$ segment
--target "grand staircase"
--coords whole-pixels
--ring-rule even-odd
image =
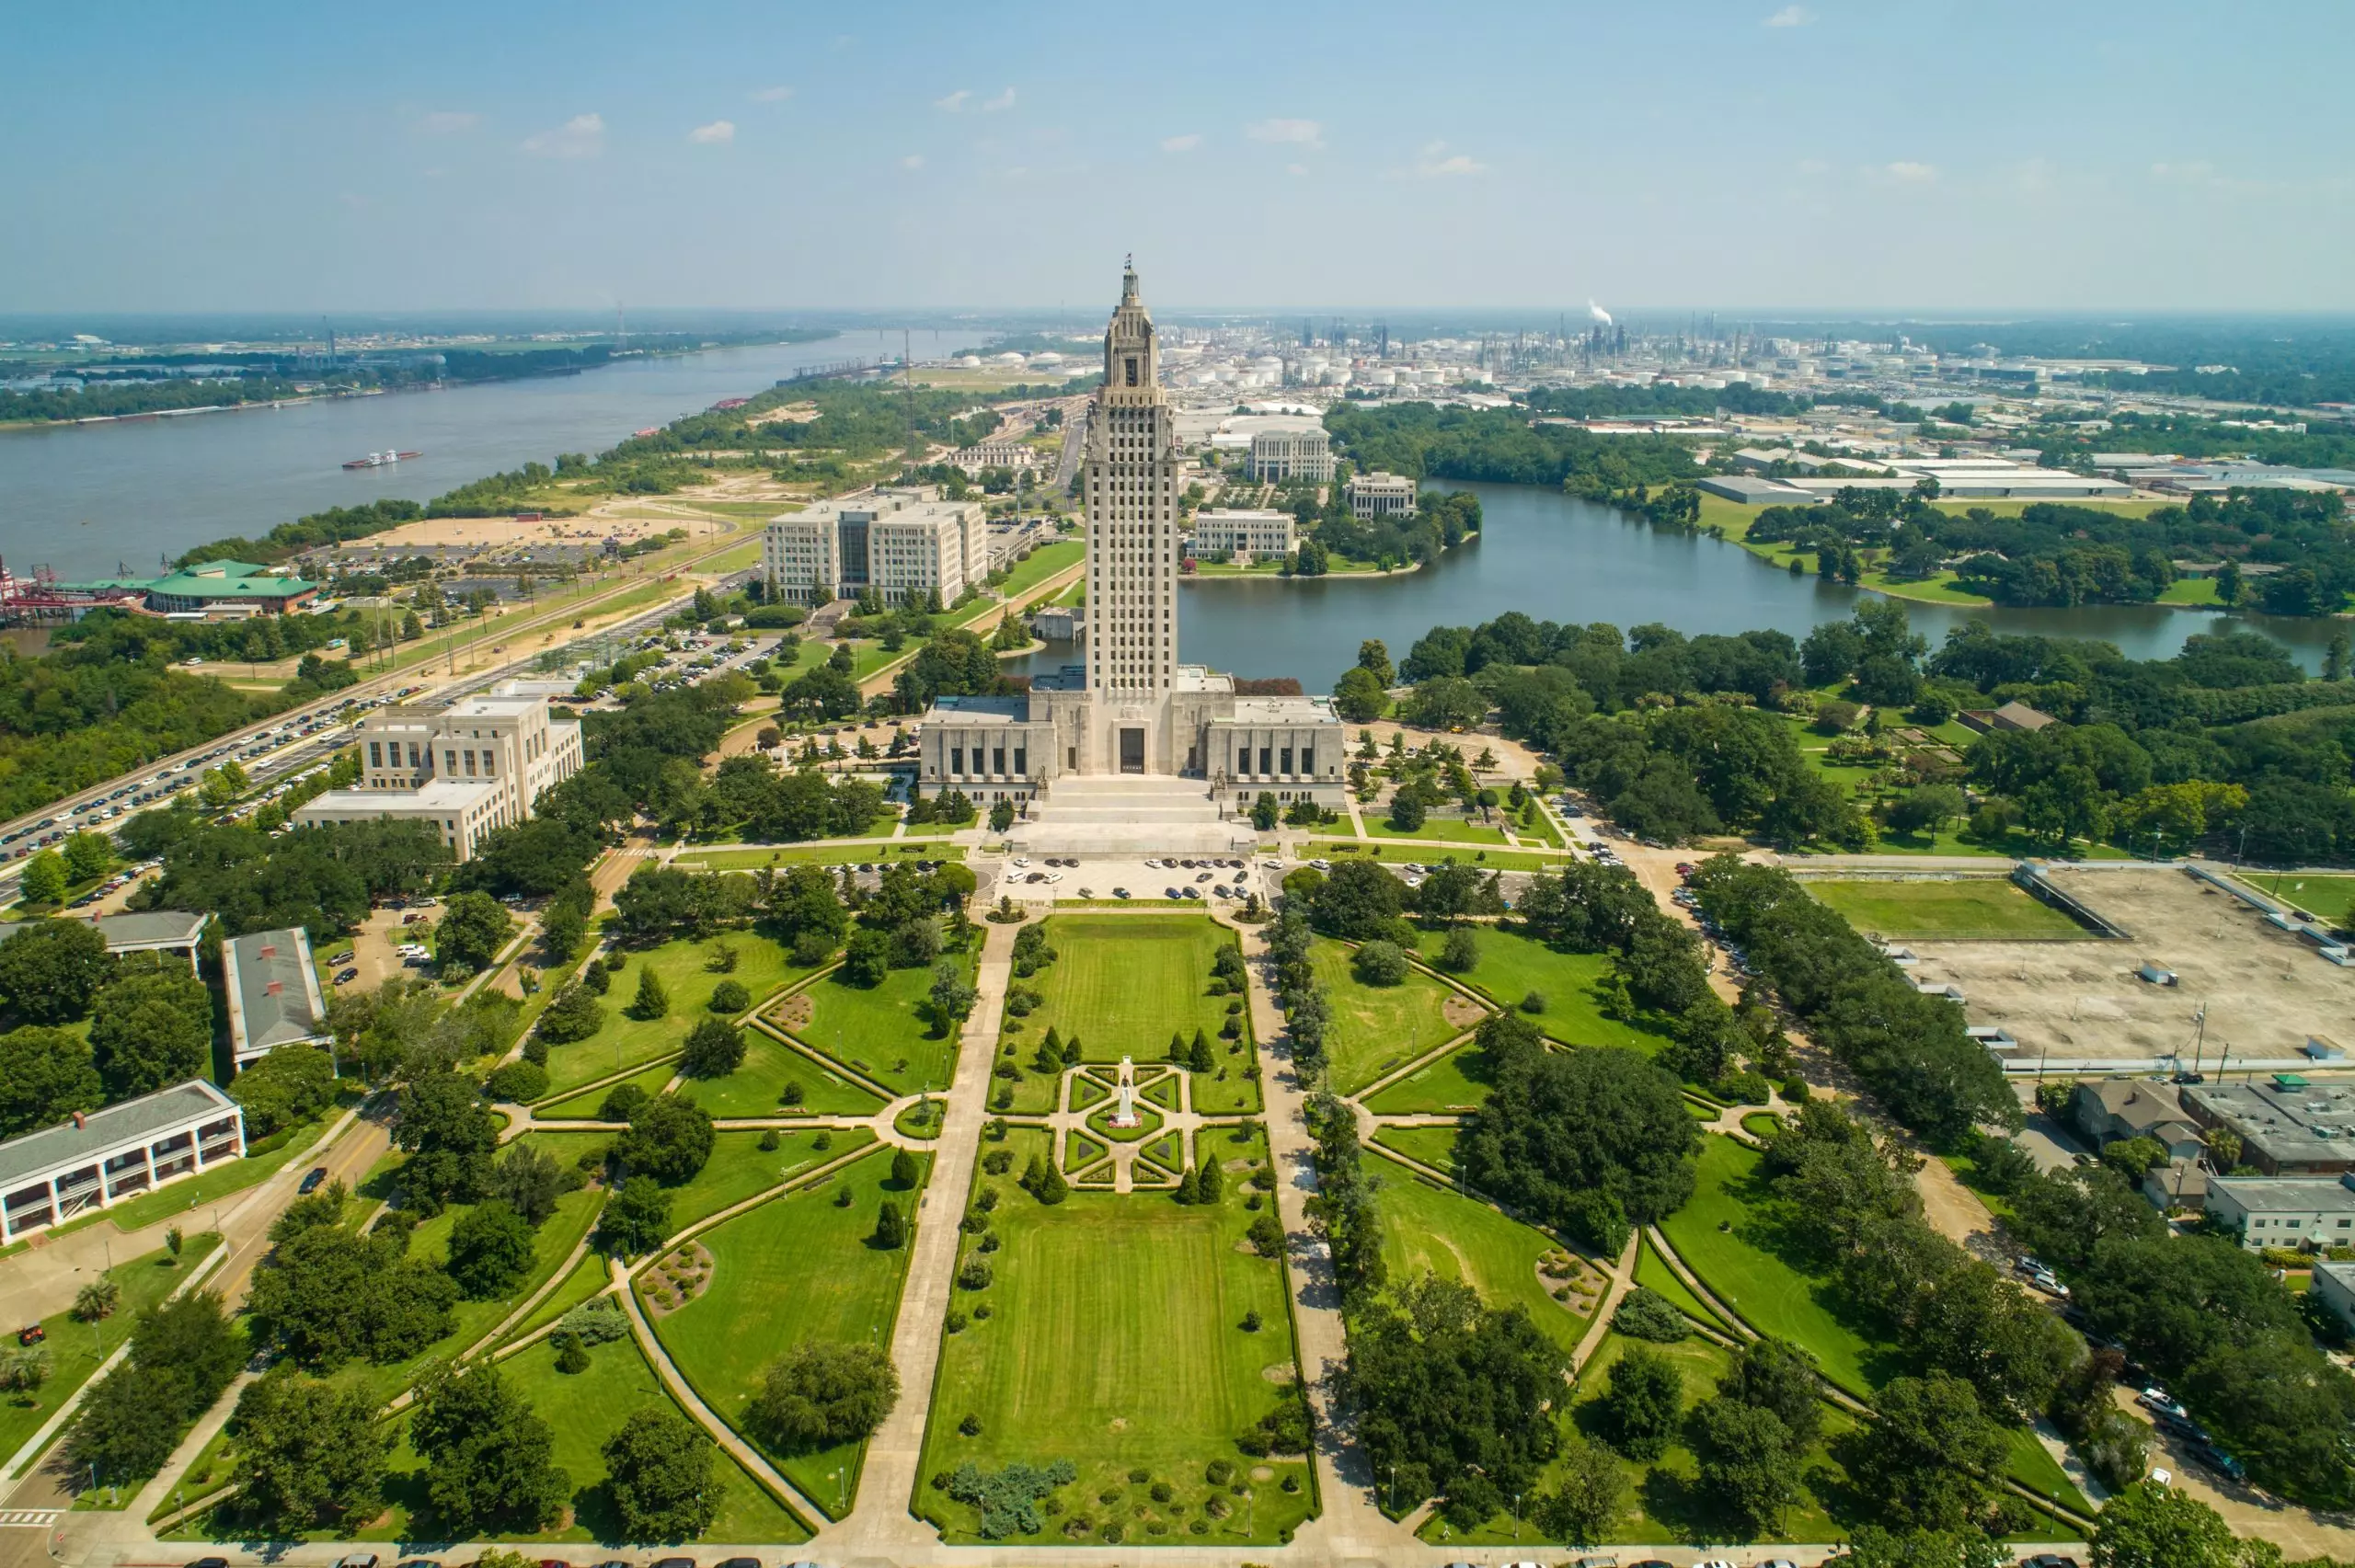
[[[1223,821],[1202,782],[1166,776],[1106,775],[1064,777],[1052,784],[1043,800],[1033,801],[1031,817],[1014,827],[1008,840],[1018,850],[1051,854],[1096,854],[1225,853],[1253,846],[1257,837],[1246,821]]]

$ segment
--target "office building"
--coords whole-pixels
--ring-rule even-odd
[[[933,486],[885,486],[868,496],[827,502],[770,521],[764,537],[764,567],[772,594],[788,602],[821,605],[837,596],[853,599],[870,588],[886,604],[924,603],[936,591],[944,606],[954,602],[969,585],[980,586],[989,575],[989,544],[984,508],[980,501],[943,501]]]
[[[96,1209],[101,1209],[179,1178],[244,1155],[242,1110],[210,1082],[194,1080],[0,1142],[0,1244]]]
[[[292,819],[300,824],[389,818],[431,821],[457,860],[468,859],[485,833],[528,818],[541,792],[579,772],[585,760],[578,720],[556,717],[545,697],[520,695],[501,686],[487,695],[465,698],[439,715],[398,707],[380,710],[362,723],[355,734],[363,770],[359,787],[327,792],[296,809]]]
[[[1379,471],[1353,475],[1345,486],[1345,496],[1352,515],[1361,521],[1412,516],[1418,506],[1418,483],[1411,477]]]
[[[306,933],[299,926],[253,933],[223,944],[224,979],[233,1056],[238,1069],[282,1046],[327,1044],[329,1037],[325,1023],[325,1006]]]
[[[2269,1176],[2337,1176],[2355,1169],[2355,1086],[2311,1083],[2299,1075],[2283,1073],[2265,1082],[2187,1085],[2177,1091],[2180,1103],[2192,1120],[2205,1129],[2223,1126],[2242,1139],[2241,1163]]]
[[[2355,1179],[2252,1178],[2233,1176],[2211,1178],[2208,1184],[2205,1213],[2221,1228],[2237,1235],[2246,1250],[2270,1248],[2320,1248],[2355,1245]]]
[[[1203,509],[1195,515],[1192,536],[1192,553],[1198,559],[1225,561],[1241,554],[1255,561],[1284,558],[1295,548],[1296,521],[1292,513],[1273,509]]]
[[[1305,423],[1297,428],[1259,429],[1251,436],[1247,473],[1254,481],[1277,484],[1288,480],[1306,480],[1320,484],[1331,482],[1335,469],[1327,432],[1319,425]]]

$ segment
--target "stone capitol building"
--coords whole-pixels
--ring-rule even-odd
[[[985,806],[1006,799],[1027,811],[1016,841],[1043,850],[1230,849],[1249,829],[1237,821],[1264,790],[1286,806],[1305,796],[1333,808],[1344,802],[1345,732],[1326,697],[1238,697],[1232,676],[1178,661],[1178,599],[1181,549],[1178,503],[1182,460],[1159,374],[1159,343],[1132,266],[1104,338],[1104,383],[1089,412],[1082,466],[1088,623],[1085,664],[1035,678],[1027,696],[942,698],[926,712],[921,727],[921,787],[928,795],[957,788]]]

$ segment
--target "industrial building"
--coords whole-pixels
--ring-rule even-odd
[[[934,486],[883,486],[864,497],[831,501],[771,520],[764,534],[764,569],[772,595],[791,603],[823,604],[837,595],[853,598],[870,588],[887,605],[925,601],[936,591],[944,605],[951,603],[970,586],[984,583],[989,570],[989,540],[984,508],[980,501],[943,501]]]
[[[379,710],[359,725],[352,738],[361,753],[362,774],[358,787],[327,792],[296,809],[293,818],[298,825],[385,818],[423,820],[434,824],[457,860],[468,859],[485,833],[527,819],[540,793],[579,772],[585,760],[578,720],[556,717],[545,697],[516,694],[502,685],[488,695],[465,698],[439,715],[396,707]]]
[[[2242,1140],[2241,1162],[2269,1176],[2337,1176],[2355,1169],[2355,1088],[2312,1083],[2295,1073],[2277,1073],[2265,1082],[2187,1085],[2178,1092],[2184,1110],[2202,1127],[2224,1127]]]
[[[0,1243],[14,1242],[27,1234],[143,1194],[173,1180],[242,1156],[245,1150],[241,1109],[212,1082],[194,1080],[0,1142]]]

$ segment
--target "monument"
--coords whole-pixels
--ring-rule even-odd
[[[1234,677],[1179,661],[1178,618],[1182,538],[1178,501],[1188,464],[1159,375],[1159,340],[1132,264],[1104,338],[1104,382],[1087,414],[1081,481],[1088,625],[1086,664],[1035,677],[1021,696],[943,697],[925,712],[921,733],[921,785],[927,794],[957,788],[986,807],[1003,799],[1040,818],[1016,837],[1038,848],[1225,849],[1239,837],[1232,826],[1265,791],[1284,807],[1305,797],[1337,809],[1345,800],[1345,729],[1325,696],[1238,696]]]
[[[1134,1128],[1142,1124],[1134,1101],[1135,1091],[1132,1059],[1124,1054],[1120,1065],[1116,1106],[1109,1119],[1109,1126],[1119,1128]]]

